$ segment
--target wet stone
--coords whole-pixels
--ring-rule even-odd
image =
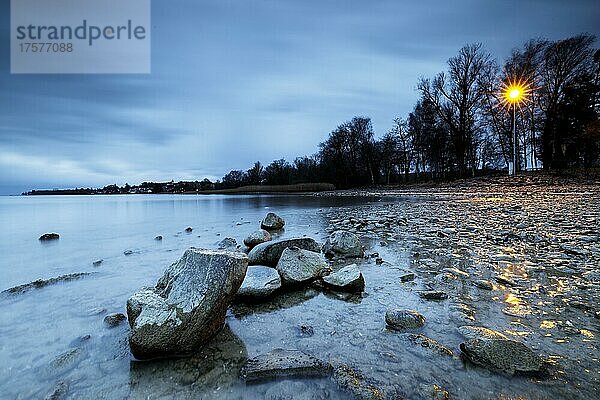
[[[250,359],[243,365],[240,371],[240,377],[245,381],[256,381],[287,377],[312,376],[325,376],[329,374],[331,370],[330,365],[316,358],[298,350],[275,349],[270,352]]]
[[[67,381],[62,380],[58,382],[57,382],[55,386],[52,390],[48,395],[44,397],[44,400],[62,400],[67,398],[68,393],[69,389],[69,385]]]
[[[323,277],[323,281],[326,287],[335,290],[350,292],[362,292],[365,287],[365,281],[363,275],[356,264],[351,264],[335,272]]]
[[[261,228],[269,231],[282,229],[284,227],[285,223],[284,219],[282,218],[278,215],[272,212],[269,212],[262,221],[261,224]]]
[[[363,400],[381,400],[385,399],[384,391],[368,379],[360,372],[349,366],[344,364],[339,364],[334,367],[334,372],[333,376],[339,388],[351,394],[354,399]]]
[[[448,348],[435,340],[421,334],[407,334],[406,337],[410,342],[423,348],[430,350],[437,355],[452,356],[453,352]]]
[[[235,297],[239,300],[262,300],[271,296],[281,288],[281,281],[279,273],[274,268],[263,266],[249,266],[243,282]]]
[[[415,278],[415,274],[413,273],[408,273],[401,276],[400,277],[400,281],[402,282],[406,282],[413,281]]]
[[[40,241],[46,241],[57,240],[60,238],[59,234],[55,233],[46,233],[42,235],[39,238]]]
[[[420,297],[427,300],[443,300],[448,298],[448,294],[446,292],[440,291],[422,291],[418,293]]]
[[[468,339],[484,338],[485,339],[508,339],[505,335],[501,333],[484,327],[478,326],[474,326],[466,325],[466,326],[457,327],[457,331],[463,336]]]
[[[388,327],[397,330],[404,330],[418,328],[424,326],[425,322],[425,317],[421,314],[416,311],[412,310],[400,309],[394,309],[392,310],[388,310],[385,315],[385,320]]]
[[[543,360],[529,348],[524,344],[513,340],[503,339],[472,339],[460,344],[460,348],[464,356],[474,364],[488,369],[492,371],[506,373],[510,375],[519,374],[541,374],[543,367]]]
[[[111,314],[107,315],[104,319],[104,323],[109,327],[112,328],[117,326],[127,319],[125,315],[121,313],[113,313],[115,314]]]
[[[311,325],[302,324],[296,328],[299,337],[310,337],[314,335],[314,329]]]
[[[481,279],[480,279],[473,282],[475,286],[481,289],[486,290],[491,290],[493,289],[493,285],[490,281]]]

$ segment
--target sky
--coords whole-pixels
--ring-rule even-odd
[[[391,128],[395,117],[406,117],[418,99],[417,82],[422,77],[430,77],[445,69],[446,61],[467,43],[481,42],[500,63],[515,48],[532,38],[558,39],[585,32],[600,36],[600,4],[597,0],[583,1],[542,0],[536,1],[421,1],[243,0],[192,0],[152,1],[152,74],[54,75],[10,75],[9,43],[10,15],[9,0],[0,1],[0,194],[16,194],[35,188],[101,187],[108,184],[136,184],[147,181],[218,179],[232,169],[248,169],[257,159],[266,165],[273,160],[314,154],[333,128],[356,115],[371,117],[378,138]]]

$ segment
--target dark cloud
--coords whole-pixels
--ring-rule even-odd
[[[342,1],[222,0],[200,1],[185,0],[174,2],[152,2],[152,75],[9,75],[9,1],[2,1],[0,12],[0,83],[0,193],[36,187],[93,186],[145,180],[215,178],[234,168],[246,168],[255,160],[267,161],[313,153],[318,145],[337,124],[358,114],[371,116],[378,135],[390,128],[393,117],[407,115],[418,96],[414,88],[420,76],[429,76],[443,69],[447,59],[466,43],[481,42],[501,61],[511,49],[534,37],[559,38],[583,32],[598,34],[599,7],[596,1],[519,1],[501,2],[424,0],[417,2],[381,1]]]

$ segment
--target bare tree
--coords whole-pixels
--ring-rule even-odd
[[[489,70],[495,68],[490,54],[484,51],[481,44],[470,44],[461,48],[457,56],[448,59],[448,72],[439,74],[431,81],[422,79],[418,87],[424,97],[433,104],[440,118],[445,122],[451,133],[455,160],[460,175],[465,176],[468,168],[473,174],[476,167],[476,160],[475,137],[479,123],[481,123],[480,112],[484,106],[485,94],[485,87],[481,79]]]

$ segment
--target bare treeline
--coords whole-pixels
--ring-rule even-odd
[[[272,185],[311,182],[330,182],[339,187],[396,183],[405,181],[474,176],[485,171],[506,169],[513,158],[513,148],[517,148],[517,170],[532,169],[559,170],[567,168],[591,169],[600,167],[600,50],[594,49],[595,37],[583,34],[556,41],[535,39],[514,50],[501,67],[480,43],[466,45],[447,61],[447,69],[433,77],[423,78],[416,84],[420,97],[409,116],[394,119],[393,128],[376,140],[370,118],[359,116],[339,125],[319,147],[319,151],[314,156],[297,158],[291,164],[281,158],[264,167],[258,162],[248,171],[231,171],[216,186],[223,187],[264,184]],[[501,88],[516,80],[529,89],[525,100],[512,113],[503,102]],[[517,143],[513,143],[513,122],[516,123]]]

